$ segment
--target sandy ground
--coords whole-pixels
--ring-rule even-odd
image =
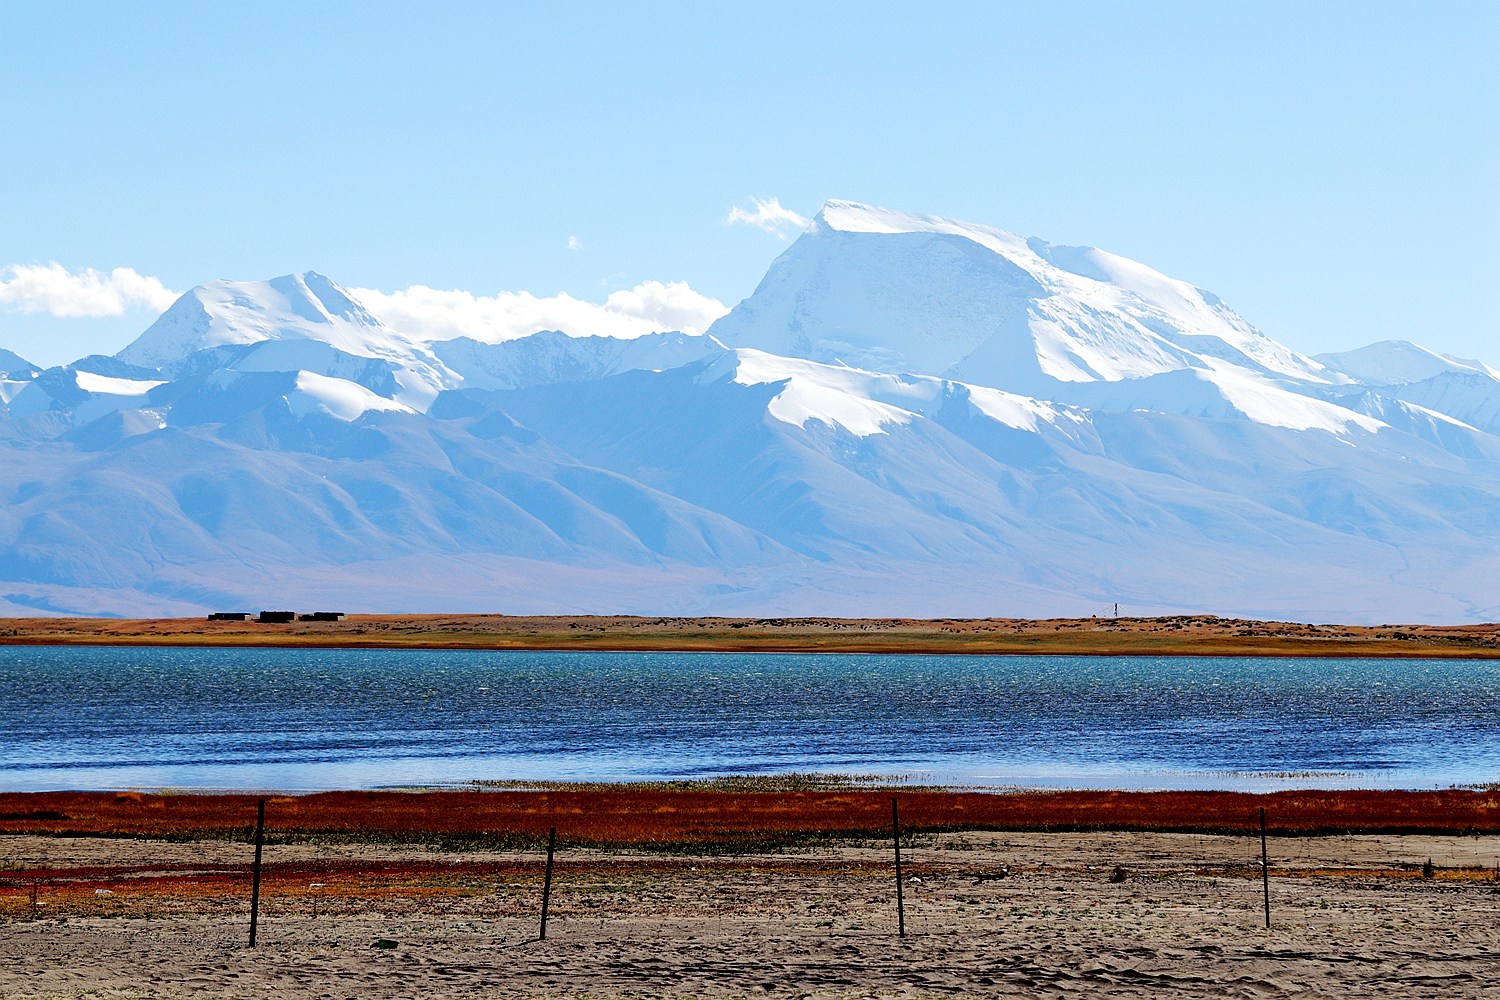
[[[890,845],[831,846],[793,854],[724,858],[571,851],[558,859],[548,938],[536,940],[543,858],[535,853],[448,853],[369,846],[268,846],[258,948],[247,948],[249,848],[242,844],[0,837],[0,866],[13,884],[0,899],[0,997],[226,997],[785,996],[1500,997],[1500,843],[1494,838],[1380,836],[1271,840],[1272,930],[1264,929],[1257,839],[1167,834],[972,834],[922,838],[905,853],[907,938],[898,939]],[[53,874],[33,909],[18,873],[39,868]],[[1418,869],[1429,856],[1438,868],[1429,880]]]

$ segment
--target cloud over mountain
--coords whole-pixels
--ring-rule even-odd
[[[730,310],[720,302],[692,290],[686,282],[645,281],[631,289],[613,292],[602,306],[561,293],[541,298],[528,292],[502,292],[490,297],[459,290],[444,291],[421,285],[390,293],[364,288],[349,289],[349,293],[387,326],[411,337],[434,341],[466,337],[485,343],[496,343],[554,329],[576,337],[601,336],[629,339],[653,333],[672,331],[700,334]]]
[[[0,268],[0,304],[28,313],[43,312],[62,318],[119,316],[131,309],[145,309],[160,312],[169,307],[181,294],[169,290],[155,277],[142,276],[131,268],[123,267],[105,273],[88,267],[72,272],[54,262],[46,265],[20,264]]]
[[[788,232],[805,231],[811,224],[810,220],[791,210],[783,207],[776,196],[768,199],[751,198],[754,210],[750,211],[737,206],[732,206],[725,220],[726,225],[747,224],[781,236],[785,238]]]

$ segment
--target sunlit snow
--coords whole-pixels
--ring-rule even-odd
[[[416,411],[393,400],[386,399],[355,383],[300,370],[296,377],[296,392],[287,397],[294,414],[300,417],[314,410],[320,410],[345,421],[352,421],[370,410],[411,413]]]
[[[76,371],[75,375],[76,385],[85,392],[125,396],[142,396],[158,385],[166,384],[164,380],[151,381],[135,380],[105,376],[85,371]]]

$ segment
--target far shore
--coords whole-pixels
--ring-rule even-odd
[[[1500,623],[1448,626],[1406,625],[1359,626],[1263,621],[1194,616],[1144,618],[1016,619],[790,618],[778,619],[606,616],[443,615],[351,615],[343,620],[270,624],[185,618],[162,619],[76,618],[0,618],[0,645],[71,645],[688,652],[1230,656],[1427,658],[1500,658]]]

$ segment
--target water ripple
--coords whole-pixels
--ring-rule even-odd
[[[473,780],[632,779],[782,771],[886,773],[918,780],[985,785],[1263,788],[1297,786],[1423,787],[1500,781],[1500,662],[1484,661],[706,654],[0,647],[0,788],[15,790],[157,786],[320,788],[456,783]]]

